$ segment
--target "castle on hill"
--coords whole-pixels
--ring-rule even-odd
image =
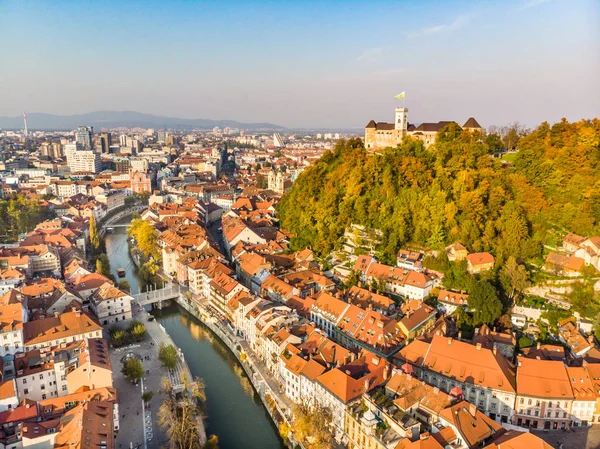
[[[372,120],[365,126],[365,149],[373,149],[389,147],[396,147],[402,140],[405,136],[409,135],[424,142],[426,147],[436,142],[438,132],[453,121],[442,121],[435,123],[422,123],[418,126],[407,122],[408,108],[402,107],[398,107],[395,111],[395,123],[376,122]],[[475,119],[471,116],[461,128],[473,131],[483,131],[483,129]]]

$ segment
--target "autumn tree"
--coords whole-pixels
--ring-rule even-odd
[[[291,426],[291,431],[295,440],[303,444],[306,449],[329,449],[333,447],[332,416],[331,411],[327,408],[317,405],[311,406],[303,403],[292,406],[293,418],[293,422]]]
[[[162,382],[162,388],[165,398],[158,411],[158,422],[160,427],[166,432],[169,442],[169,449],[201,449],[200,434],[203,428],[202,423],[203,416],[200,404],[197,399],[193,396],[193,388],[190,387],[188,379],[183,375],[182,381],[183,385],[183,389],[178,398],[169,379],[164,378]]]
[[[137,246],[137,247],[146,258],[152,257],[156,260],[160,260],[161,255],[159,246],[157,240],[156,230],[146,221],[142,219],[133,219],[127,233],[134,238]]]
[[[528,273],[524,265],[519,265],[516,261],[515,257],[510,256],[500,271],[500,281],[508,297],[511,301],[525,290],[529,286]]]
[[[90,245],[94,253],[100,252],[101,242],[100,235],[98,231],[95,217],[92,215],[89,221],[89,235]]]
[[[110,262],[107,255],[105,254],[100,254],[96,260],[96,272],[110,278],[111,276],[111,269]]]

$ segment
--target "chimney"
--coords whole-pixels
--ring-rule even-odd
[[[497,355],[497,346],[495,343],[493,346],[493,352],[494,356]]]
[[[452,343],[452,338],[448,338],[448,345],[451,345]]]
[[[54,312],[54,317],[58,318],[60,314],[58,313],[60,312]]]
[[[469,413],[472,415],[473,419],[476,415],[477,408],[476,408],[475,404],[470,403],[469,406]]]
[[[426,432],[421,434],[420,434],[419,438],[421,439],[419,440],[427,440],[429,437],[430,436],[428,432]]]
[[[588,342],[592,345],[594,345],[594,336],[592,335],[591,334],[588,338]]]
[[[479,351],[480,351],[482,347],[481,343],[477,343],[476,345],[476,349]]]
[[[478,335],[479,333],[479,328],[475,328],[474,333],[474,335]]]
[[[364,384],[366,393],[367,392],[369,391],[370,383],[370,379],[368,378],[366,378]]]
[[[539,350],[541,347],[541,343],[538,341],[536,345],[536,348]]]
[[[459,330],[458,335],[458,340],[461,340],[462,338],[462,332],[463,331]]]

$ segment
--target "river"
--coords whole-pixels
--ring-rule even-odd
[[[192,375],[203,379],[206,385],[207,405],[207,435],[215,434],[219,437],[219,449],[281,449],[285,447],[281,442],[276,429],[262,403],[254,391],[250,382],[235,358],[218,338],[195,318],[176,305],[155,312],[156,317],[164,327],[174,342],[183,352]],[[135,294],[139,291],[140,281],[137,275],[134,264],[129,255],[126,228],[115,228],[114,233],[106,235],[106,247],[112,270],[115,275],[118,268],[125,268],[126,276]],[[118,223],[127,223],[130,219],[126,218]]]

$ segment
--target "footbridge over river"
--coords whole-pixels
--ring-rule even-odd
[[[177,284],[166,284],[164,288],[136,294],[132,296],[135,302],[141,306],[152,305],[156,304],[160,307],[163,301],[169,301],[178,298],[185,291]]]

